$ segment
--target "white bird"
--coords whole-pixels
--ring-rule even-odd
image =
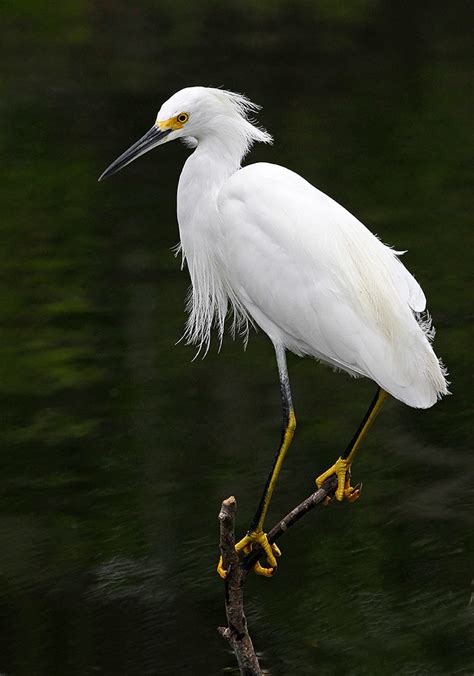
[[[260,108],[242,95],[214,88],[190,87],[179,91],[163,104],[151,130],[107,168],[99,180],[113,174],[150,149],[178,138],[194,150],[184,165],[177,190],[177,208],[183,263],[187,264],[192,284],[188,305],[189,313],[185,334],[188,341],[207,351],[213,325],[221,340],[227,315],[233,314],[232,329],[247,338],[250,323],[258,326],[268,335],[276,350],[283,405],[283,437],[256,513],[246,536],[235,547],[246,553],[257,543],[265,552],[269,566],[256,565],[256,572],[270,577],[277,565],[278,547],[269,544],[263,526],[275,484],[296,425],[284,351],[308,355],[355,376],[366,376],[378,385],[377,393],[354,437],[334,465],[316,480],[318,487],[332,473],[338,476],[337,500],[358,498],[359,488],[350,486],[350,469],[354,454],[388,394],[414,408],[430,408],[447,390],[446,371],[430,346],[434,333],[429,315],[421,315],[427,305],[422,288],[399,260],[399,253],[386,246],[349,212],[297,174],[276,164],[258,163],[241,168],[242,161],[254,142],[272,143],[272,137],[249,117]],[[226,574],[220,560],[218,571],[223,578]]]

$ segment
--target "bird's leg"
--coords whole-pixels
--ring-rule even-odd
[[[338,501],[342,501],[345,498],[352,502],[359,498],[360,492],[360,485],[352,487],[350,482],[351,474],[351,464],[363,438],[373,423],[383,404],[389,395],[384,390],[379,387],[373,400],[357,431],[344,452],[332,467],[316,478],[316,483],[319,489],[327,478],[335,474],[338,479],[338,484],[335,495]]]
[[[296,420],[293,408],[284,348],[279,346],[275,345],[281,391],[283,414],[283,423],[281,443],[275,457],[273,465],[268,477],[256,512],[253,518],[247,533],[236,545],[236,550],[245,554],[249,554],[255,544],[259,546],[265,553],[269,567],[264,567],[258,562],[254,565],[254,570],[257,574],[271,577],[277,566],[276,558],[282,554],[275,543],[270,545],[266,534],[263,530],[264,523],[274,489],[287,451],[292,441],[296,425]],[[226,578],[227,572],[223,567],[221,557],[218,564],[217,571],[222,578]]]

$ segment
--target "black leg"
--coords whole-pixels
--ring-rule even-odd
[[[286,361],[285,351],[283,347],[275,345],[275,349],[280,382],[283,416],[283,421],[281,441],[263,491],[258,507],[250,526],[248,533],[259,532],[263,530],[263,526],[270,503],[273,492],[287,451],[293,438],[296,422],[293,407]]]

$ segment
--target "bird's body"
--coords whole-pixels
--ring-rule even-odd
[[[378,393],[352,442],[333,468],[318,478],[318,486],[331,472],[339,475],[338,499],[358,497],[349,482],[350,463],[361,440],[388,393],[412,407],[430,408],[448,390],[444,370],[430,344],[433,333],[429,316],[421,314],[427,305],[422,289],[398,258],[398,253],[388,247],[339,204],[292,171],[274,164],[258,163],[241,168],[241,161],[255,141],[270,142],[272,138],[247,117],[258,108],[243,96],[217,89],[192,86],[173,95],[160,109],[154,128],[113,163],[102,176],[113,173],[156,145],[178,137],[194,148],[182,171],[178,187],[177,208],[183,258],[187,264],[192,282],[186,338],[207,350],[213,325],[222,338],[226,316],[233,309],[234,329],[246,334],[249,322],[259,326],[272,340],[277,354],[284,409],[284,437],[250,532],[239,545],[241,549],[255,542],[263,546],[273,569],[277,565],[261,530],[281,462],[292,439],[295,422],[285,360],[286,348],[299,355],[309,355],[353,375],[368,377],[379,385]]]
[[[237,140],[230,148],[220,147],[219,140],[213,137],[210,149],[205,142],[199,144],[185,164],[178,186],[178,216],[182,248],[192,278],[192,292],[187,337],[202,346],[209,344],[211,327],[214,321],[222,334],[229,305],[235,310],[237,325],[244,328],[248,318],[262,329],[272,340],[299,355],[310,355],[354,375],[368,376],[396,398],[411,406],[423,408],[431,406],[446,389],[443,372],[428,339],[430,323],[413,314],[425,311],[426,300],[420,286],[399,260],[396,252],[386,246],[349,212],[292,171],[274,164],[260,163],[239,168],[246,146]]]
[[[367,376],[392,395],[409,405],[422,408],[433,405],[445,386],[442,371],[424,330],[413,314],[425,310],[425,297],[419,285],[399,260],[395,252],[384,245],[345,209],[297,175],[281,167],[269,164],[256,164],[237,172],[222,187],[218,197],[218,210],[222,224],[222,244],[231,285],[242,304],[256,323],[276,342],[297,354],[310,355],[352,374]]]

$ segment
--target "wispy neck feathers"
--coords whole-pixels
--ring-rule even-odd
[[[220,240],[222,235],[220,219],[217,209],[217,197],[220,189],[230,175],[239,170],[242,160],[255,142],[272,143],[272,137],[248,116],[261,108],[242,95],[218,89],[212,89],[216,107],[215,114],[209,117],[209,123],[202,126],[195,140],[196,149],[186,163],[180,178],[178,189],[178,216],[181,238],[180,249],[188,267],[192,284],[188,298],[187,307],[189,314],[184,337],[188,343],[196,344],[207,352],[210,343],[211,329],[215,325],[220,342],[222,340],[225,320],[229,312],[233,315],[232,330],[246,336],[248,332],[248,318],[245,310],[237,298],[225,276]]]

